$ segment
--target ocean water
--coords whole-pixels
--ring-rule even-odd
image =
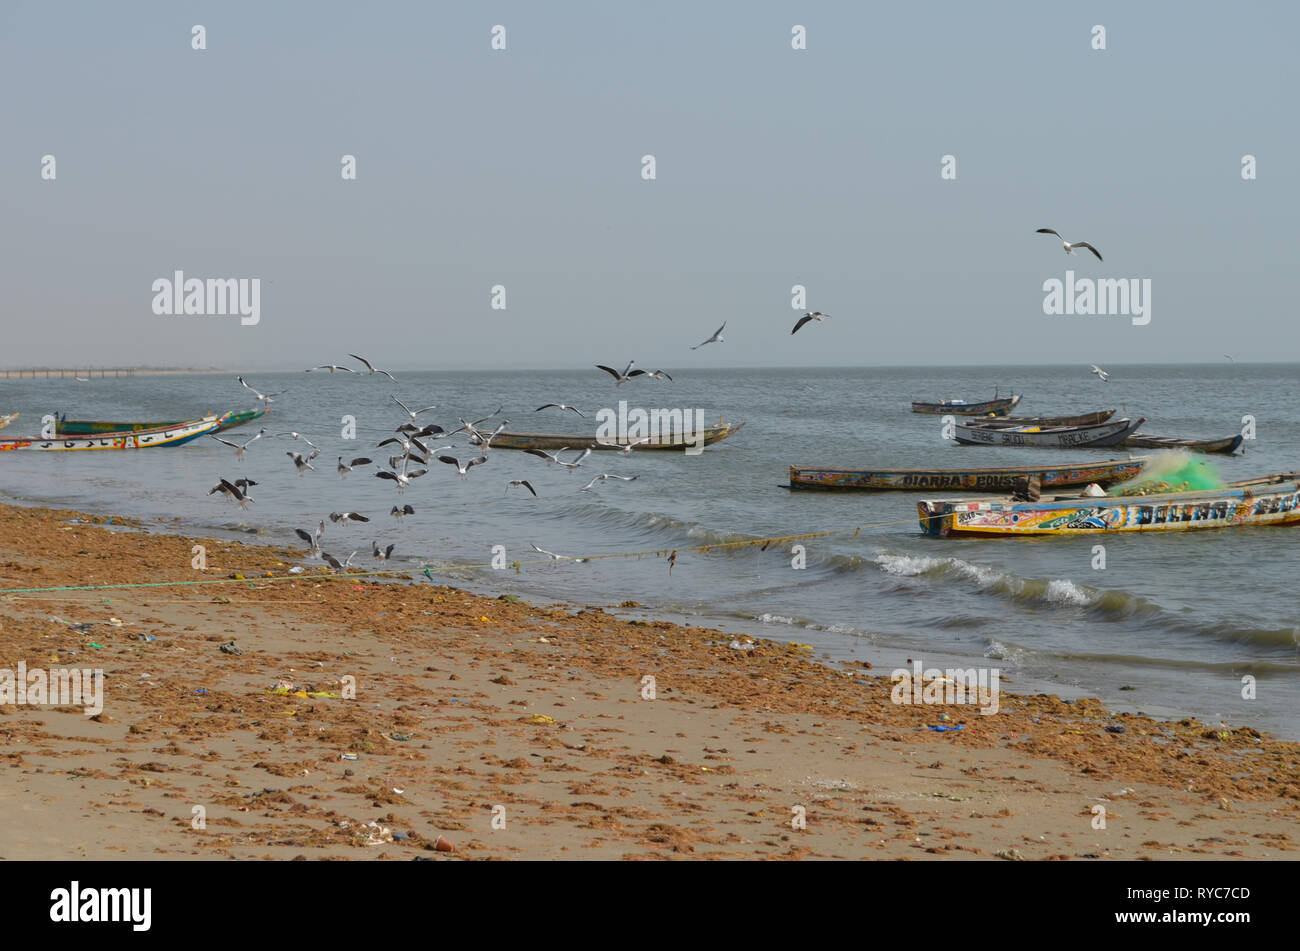
[[[923,537],[916,520],[917,493],[810,493],[785,490],[790,464],[841,466],[967,466],[1114,458],[1124,451],[964,447],[941,439],[941,418],[909,413],[910,399],[988,398],[997,387],[1027,394],[1017,413],[1046,415],[1113,407],[1148,420],[1143,432],[1179,436],[1226,437],[1253,415],[1258,434],[1240,457],[1209,457],[1226,480],[1300,468],[1300,374],[1294,365],[1240,365],[1112,367],[1108,384],[1079,367],[704,370],[673,372],[674,382],[638,379],[618,388],[600,371],[398,373],[398,384],[381,377],[299,372],[248,375],[262,392],[283,391],[266,418],[223,435],[241,442],[263,425],[272,433],[297,429],[321,447],[315,470],[299,477],[285,452],[305,447],[285,437],[254,442],[243,462],[213,439],[148,452],[0,453],[0,491],[9,499],[170,521],[190,531],[289,545],[333,511],[363,512],[369,524],[327,525],[323,549],[371,568],[370,541],[396,545],[391,568],[430,569],[436,579],[489,593],[611,607],[635,600],[630,612],[808,644],[821,656],[870,660],[887,670],[916,658],[928,666],[998,666],[1015,689],[1100,697],[1111,707],[1263,728],[1300,737],[1300,618],[1294,579],[1300,532],[1286,528],[1029,540],[952,540]],[[739,434],[698,454],[597,452],[573,474],[526,454],[497,449],[465,478],[438,461],[402,495],[370,465],[341,480],[334,469],[338,455],[386,461],[394,447],[374,447],[405,419],[389,396],[439,408],[419,419],[451,428],[501,407],[512,431],[591,432],[595,420],[535,407],[550,401],[576,404],[591,416],[602,407],[680,408],[747,424]],[[0,411],[23,413],[1,436],[35,433],[44,414],[60,410],[73,418],[174,419],[253,404],[231,373],[75,380],[0,380]],[[804,540],[806,568],[793,568],[792,542],[700,552],[686,549],[728,541],[834,531],[841,534]],[[219,479],[258,480],[247,512],[208,491]],[[531,544],[569,556],[644,553],[578,562],[539,562]],[[497,544],[520,570],[486,568]],[[579,490],[601,471],[638,477]],[[480,453],[456,436],[451,454],[465,459]],[[1107,567],[1094,570],[1092,545],[1106,545]],[[356,439],[342,439],[343,416],[356,417]],[[1256,677],[1256,699],[1242,698],[1242,677]],[[407,502],[417,513],[399,521],[386,513]],[[540,497],[505,484],[530,479]],[[673,567],[657,552],[677,549]]]

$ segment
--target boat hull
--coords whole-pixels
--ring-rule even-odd
[[[185,425],[189,421],[144,422],[78,420],[56,419],[55,428],[55,436],[87,435],[141,431],[145,430],[164,429]],[[265,415],[268,410],[264,407],[240,411],[229,411],[218,417],[218,432],[233,428]]]
[[[202,420],[190,421],[173,426],[146,430],[76,436],[63,436],[52,439],[32,438],[0,438],[0,451],[22,450],[41,451],[85,451],[156,448],[181,445],[206,434],[216,432],[218,428],[218,417],[209,417]]]
[[[1222,490],[1107,498],[1058,498],[1027,502],[999,499],[919,500],[918,515],[921,528],[925,534],[946,537],[1023,537],[1181,531],[1234,527],[1289,525],[1300,523],[1300,474],[1291,473],[1231,484]]]
[[[1029,426],[1050,427],[1095,425],[1107,422],[1116,413],[1115,408],[1073,415],[1048,417],[1014,416],[992,417],[977,421],[971,420],[971,425],[1000,428],[1008,427]]]
[[[801,490],[862,491],[921,491],[937,489],[956,489],[991,492],[1012,491],[1018,478],[1037,478],[1043,491],[1079,487],[1094,483],[1107,486],[1127,481],[1138,476],[1148,461],[1145,457],[1129,459],[1046,466],[1018,466],[965,469],[913,469],[891,470],[839,469],[790,466],[790,488]]]
[[[1003,416],[1020,403],[1023,393],[1006,398],[1002,398],[976,403],[932,403],[913,401],[911,405],[911,412],[934,415],[989,416]]]
[[[1126,448],[1159,449],[1173,449],[1182,448],[1208,454],[1233,454],[1242,443],[1244,437],[1240,434],[1220,439],[1201,440],[1140,434],[1135,434],[1126,438],[1120,445]]]
[[[1042,448],[1101,448],[1117,446],[1144,423],[1146,419],[1130,420],[1126,418],[1090,426],[1076,426],[1031,430],[990,428],[977,425],[960,424],[956,426],[954,438],[963,445],[1015,446]]]
[[[520,450],[535,449],[553,451],[566,448],[571,449],[618,450],[627,445],[626,441],[601,441],[594,435],[579,435],[501,432],[491,440],[491,449],[515,449]],[[695,446],[696,442],[670,436],[635,446],[634,452],[653,451],[684,450]],[[743,428],[744,422],[705,428],[701,445],[708,446],[727,438]]]

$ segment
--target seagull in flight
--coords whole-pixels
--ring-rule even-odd
[[[625,455],[629,454],[635,447],[651,442],[651,436],[646,436],[636,440],[625,444],[619,447],[619,451]]]
[[[485,456],[480,456],[470,460],[462,465],[456,458],[444,455],[438,457],[439,461],[455,466],[461,478],[465,478],[470,468],[474,466],[482,464],[488,461]]]
[[[386,470],[382,470],[376,473],[376,477],[394,481],[397,485],[399,492],[405,490],[410,484],[412,479],[419,477],[427,473],[428,469],[417,469],[409,472],[394,472]]]
[[[565,411],[572,411],[580,417],[586,418],[586,415],[579,409],[573,406],[561,403],[549,403],[539,407],[534,411],[540,411],[549,408],[556,408]]]
[[[791,332],[792,336],[795,333],[807,323],[814,321],[820,322],[825,319],[831,316],[817,312],[810,312],[804,314],[797,322]]]
[[[633,372],[631,376],[643,375],[651,379],[666,379],[672,383],[672,377],[668,375],[664,370],[658,369],[653,371],[644,371],[638,370]]]
[[[324,533],[325,529],[325,522],[321,520],[318,528],[313,534],[301,529],[294,529],[296,535],[309,544],[312,554],[320,551],[320,540]]]
[[[390,558],[395,548],[395,544],[389,544],[386,549],[381,550],[375,541],[372,541],[372,554],[375,559],[381,561],[385,561]]]
[[[615,479],[623,481],[634,481],[638,476],[623,476],[615,474],[606,473],[596,476],[579,491],[588,491],[599,482],[605,481],[609,479]]]
[[[338,459],[338,472],[341,478],[345,478],[356,466],[371,464],[373,460],[367,457],[360,457],[352,459],[350,463],[345,465],[341,456]]]
[[[564,556],[541,548],[534,543],[530,543],[532,548],[537,552],[548,556],[550,559],[558,561],[565,560],[580,563],[588,561],[588,558],[576,558],[569,556]]]
[[[416,436],[413,435],[400,439],[394,436],[380,442],[376,448],[380,448],[386,445],[393,444],[399,445],[402,449],[404,454],[409,454],[413,446],[421,454],[427,457],[429,455],[429,451],[425,445]]]
[[[505,428],[509,424],[509,420],[504,420],[492,433],[488,434],[483,433],[476,430],[470,438],[471,444],[480,447],[485,451],[490,450],[490,441],[500,434]]]
[[[1091,373],[1099,377],[1102,382],[1107,382],[1110,374],[1096,365],[1091,365]]]
[[[582,462],[591,454],[592,450],[589,446],[578,456],[572,462],[566,462],[556,459],[556,463],[571,472],[580,467]]]
[[[417,416],[423,413],[436,409],[436,406],[431,406],[413,411],[401,401],[397,399],[393,394],[389,397],[406,412],[409,417],[411,422],[414,423]]]
[[[1235,363],[1235,359],[1232,355],[1228,354],[1224,354],[1223,356],[1231,362]]]
[[[414,514],[415,510],[411,505],[407,504],[400,507],[395,506],[390,510],[390,515],[396,518],[400,518],[405,516]]]
[[[240,384],[254,394],[255,398],[264,404],[269,406],[270,402],[274,402],[274,397],[281,395],[280,393],[270,394],[263,394],[247,383],[241,374],[237,379]]]
[[[237,480],[246,484],[243,489],[238,485],[221,478],[218,485],[209,490],[209,495],[219,492],[236,501],[240,509],[246,509],[248,502],[255,501],[246,493],[246,485],[248,480]]]
[[[689,348],[695,350],[712,343],[716,343],[725,342],[722,333],[726,325],[726,320],[712,336],[698,345]]]
[[[602,365],[594,365],[599,369],[603,370],[614,378],[616,387],[621,385],[635,376],[639,375],[645,371],[631,372],[635,362],[630,360],[627,366],[621,373],[608,366]]]
[[[263,428],[256,434],[242,444],[238,444],[220,437],[213,433],[209,433],[210,437],[236,450],[236,456],[237,460],[242,461],[244,454],[251,443],[261,438],[267,431]]]
[[[1099,261],[1103,260],[1097,249],[1087,242],[1068,242],[1053,229],[1041,228],[1035,232],[1042,234],[1050,234],[1055,236],[1061,240],[1064,251],[1068,254],[1073,254],[1075,249],[1080,248],[1084,248],[1090,251],[1097,257]]]
[[[369,375],[382,374],[386,376],[393,382],[397,382],[390,372],[386,370],[374,367],[370,362],[363,357],[355,354],[349,354],[349,356],[365,365],[369,372]]]
[[[291,431],[276,434],[277,437],[282,437],[286,436],[295,439],[300,439],[315,450],[317,447],[306,436],[297,432]]]
[[[286,454],[292,459],[300,477],[305,474],[306,470],[310,469],[314,471],[314,466],[311,465],[309,461],[303,458],[301,454],[287,450]]]
[[[329,365],[323,365],[309,368],[304,372],[311,372],[314,370],[328,370],[331,374],[336,371],[351,372],[356,372],[353,369],[345,366],[331,364]]]
[[[534,448],[530,448],[523,450],[525,453],[534,455],[547,460],[549,464],[560,464],[558,457],[560,452],[568,451],[569,447],[565,446],[553,453],[548,453],[543,450]]]
[[[507,485],[506,492],[509,493],[509,488],[517,486],[521,486],[527,489],[537,498],[537,494],[534,488],[528,480],[512,480]]]
[[[340,563],[335,557],[328,553],[321,551],[321,557],[332,567],[337,570],[345,570],[350,567],[353,559],[358,552],[354,550],[348,557],[345,562]]]
[[[358,513],[352,512],[345,512],[341,513],[335,512],[331,512],[329,518],[332,522],[346,524],[350,521],[367,522],[371,519]]]

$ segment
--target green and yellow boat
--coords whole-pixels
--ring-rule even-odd
[[[64,416],[56,416],[55,429],[55,436],[98,435],[108,433],[124,433],[171,428],[183,425],[187,421],[151,422],[112,421],[69,420]],[[241,411],[228,411],[217,418],[218,426],[216,432],[234,428],[265,415],[267,411],[267,407],[258,407]]]

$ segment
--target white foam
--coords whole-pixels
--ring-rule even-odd
[[[1050,581],[1044,597],[1048,602],[1070,604],[1082,606],[1090,604],[1094,600],[1095,596],[1069,580],[1059,579]]]

